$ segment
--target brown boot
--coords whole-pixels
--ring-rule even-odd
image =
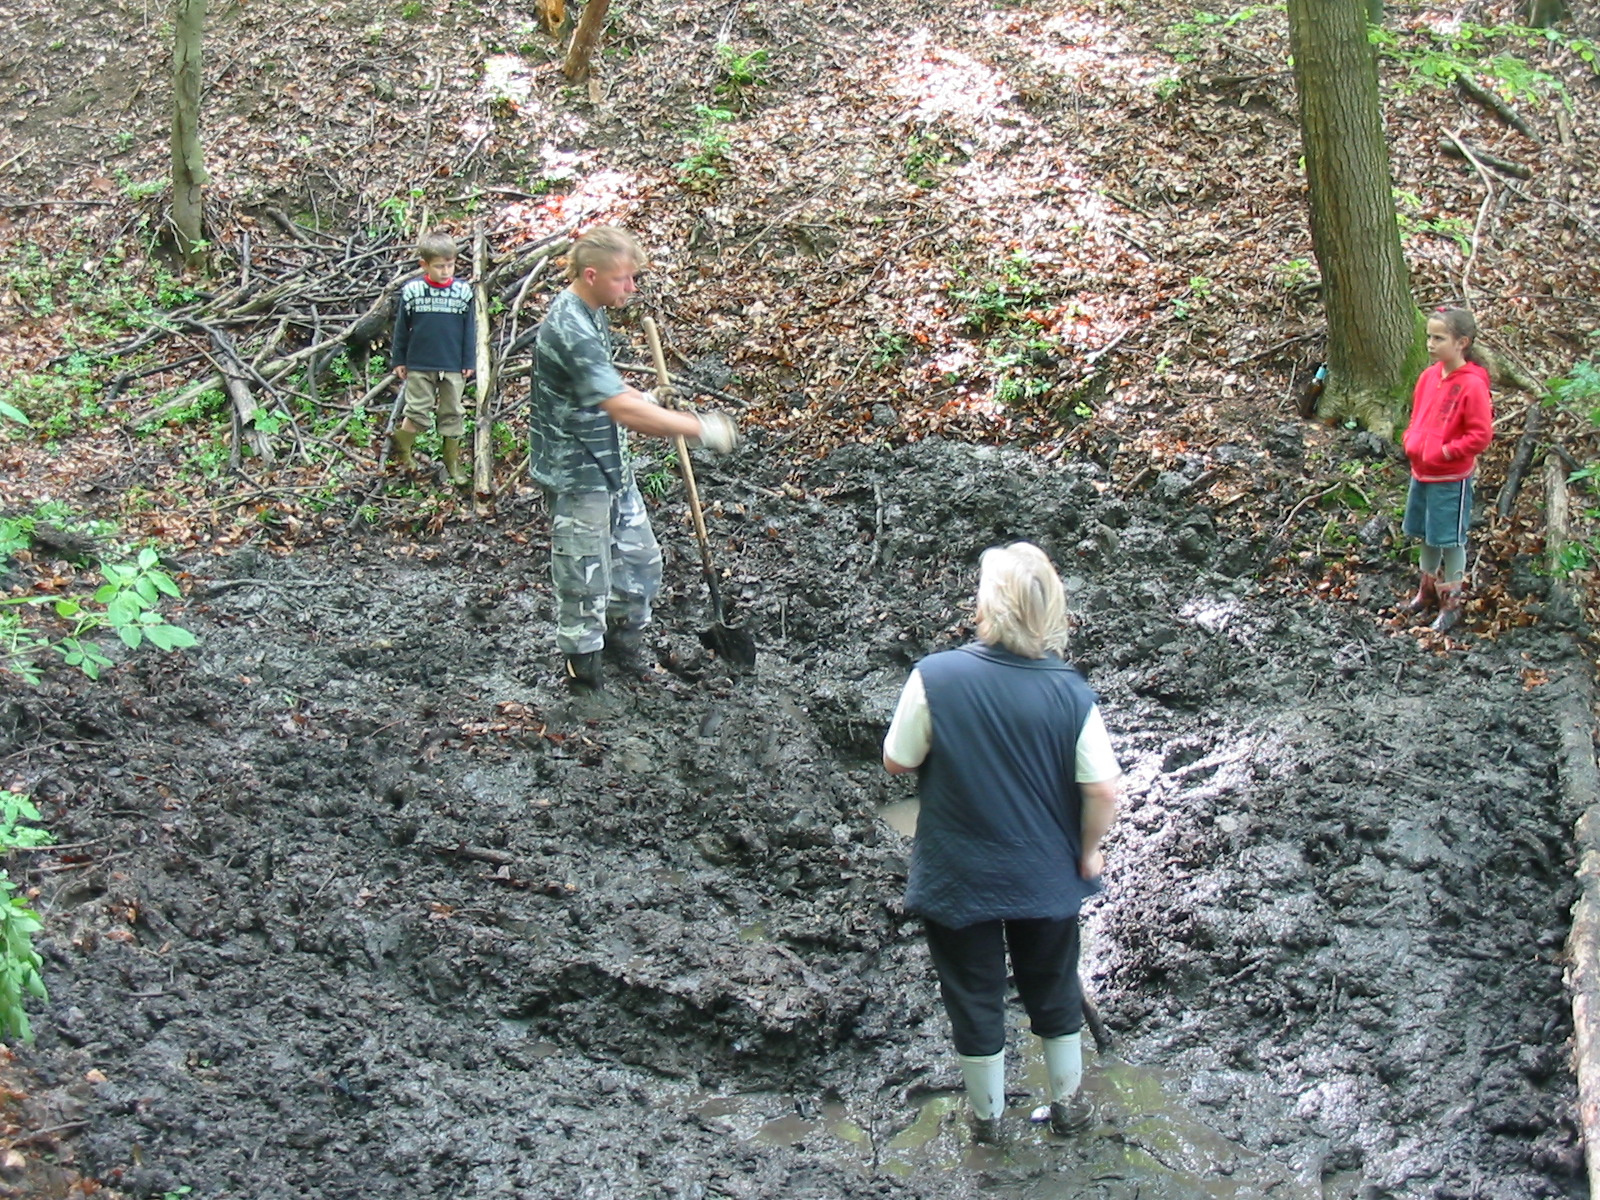
[[[1463,582],[1441,583],[1437,585],[1439,604],[1439,613],[1431,625],[1432,630],[1443,633],[1452,630],[1461,620],[1462,594],[1464,586]]]
[[[1438,602],[1438,576],[1427,572],[1422,572],[1418,590],[1411,600],[1404,606],[1404,611],[1414,614],[1421,614],[1436,606]]]
[[[470,475],[461,466],[461,439],[456,437],[443,437],[442,442],[442,457],[447,478],[452,485],[459,488],[465,487],[471,483]]]
[[[400,467],[409,470],[417,466],[411,452],[419,431],[410,430],[403,423],[392,432],[390,439],[392,461]]]

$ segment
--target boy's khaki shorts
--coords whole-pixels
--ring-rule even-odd
[[[409,370],[404,385],[404,418],[425,431],[437,411],[438,434],[445,437],[461,437],[464,433],[464,410],[462,404],[464,380],[461,372]]]

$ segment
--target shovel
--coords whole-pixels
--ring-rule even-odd
[[[729,662],[745,668],[753,667],[756,660],[756,646],[749,632],[726,624],[717,574],[712,562],[710,547],[689,452],[684,436],[678,435],[674,439],[677,460],[685,484],[702,562],[703,572],[710,596],[714,624],[699,634],[701,643]],[[664,387],[670,386],[670,376],[666,366],[658,330],[652,317],[645,316],[642,322],[649,344],[659,384]]]

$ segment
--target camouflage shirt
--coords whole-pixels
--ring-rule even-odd
[[[605,309],[593,310],[569,288],[555,298],[541,324],[534,348],[530,412],[530,474],[537,483],[558,493],[622,490],[633,483],[626,443],[626,431],[597,406],[628,389],[613,363],[609,324]]]

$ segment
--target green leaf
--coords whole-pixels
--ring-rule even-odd
[[[118,637],[131,649],[137,649],[144,640],[145,635],[141,626],[135,623],[127,623],[117,627]]]
[[[191,647],[197,643],[195,636],[185,629],[175,626],[163,624],[146,630],[146,635],[149,641],[161,649],[169,651]]]

